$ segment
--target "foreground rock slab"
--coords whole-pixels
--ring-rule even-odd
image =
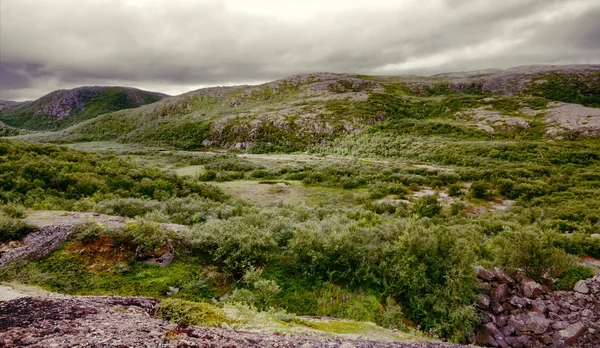
[[[313,347],[406,347],[423,348],[460,347],[456,345],[440,343],[406,342],[383,343],[370,341],[333,338],[311,335],[282,335],[230,330],[219,328],[207,328],[192,326],[182,328],[175,324],[155,317],[158,301],[150,298],[122,297],[90,297],[52,298],[29,297],[12,300],[0,305],[0,347],[300,347],[304,348]]]

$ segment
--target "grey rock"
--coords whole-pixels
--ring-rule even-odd
[[[16,261],[31,261],[40,259],[48,256],[62,245],[66,241],[70,238],[74,231],[74,226],[47,226],[42,228],[39,231],[28,234],[23,240],[24,247],[8,251],[0,255],[0,267],[8,266],[10,264]]]
[[[579,280],[575,285],[573,289],[575,291],[582,294],[588,294],[589,292],[589,290],[585,281],[586,280]]]

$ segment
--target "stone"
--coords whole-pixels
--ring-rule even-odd
[[[480,266],[477,266],[475,269],[477,276],[481,279],[487,281],[492,281],[495,277],[495,275],[491,272]]]
[[[511,317],[508,322],[508,325],[513,326],[517,331],[522,333],[529,332],[535,334],[543,334],[549,328],[550,324],[550,320],[548,319],[542,314],[538,312],[530,312]]]
[[[492,290],[491,296],[490,297],[492,301],[492,302],[496,302],[500,303],[505,301],[509,298],[510,294],[510,290],[508,286],[505,284],[500,284],[496,289]]]
[[[527,299],[514,295],[516,296],[512,296],[509,302],[510,302],[510,304],[518,308],[520,308],[524,307],[528,304],[528,300]]]
[[[503,284],[512,284],[516,281],[509,276],[500,269],[497,267],[495,267],[492,271],[498,281]]]
[[[496,317],[496,319],[495,323],[498,328],[502,328],[506,326],[508,320],[506,316],[502,315],[500,315]]]
[[[494,337],[498,345],[499,346],[503,348],[508,348],[510,347],[508,343],[506,342],[504,337],[501,335],[499,335]]]
[[[560,310],[560,308],[556,305],[554,303],[550,303],[545,307],[547,308],[549,312],[558,313]]]
[[[545,313],[546,309],[546,306],[543,301],[539,300],[535,300],[531,302],[531,306],[534,311],[542,313]]]
[[[529,346],[531,342],[531,338],[528,336],[519,336],[517,339],[518,342],[523,346],[527,347]]]
[[[569,322],[565,321],[557,321],[552,324],[552,328],[556,330],[560,330],[564,329],[569,326]]]
[[[167,252],[159,257],[157,260],[158,264],[162,267],[166,267],[167,266],[173,261],[174,257],[175,257],[173,253]]]
[[[589,317],[593,316],[593,312],[589,309],[585,308],[587,309],[583,309],[580,313],[581,316],[584,317]]]
[[[586,284],[585,280],[579,280],[575,285],[573,289],[575,291],[582,294],[588,294],[589,292],[589,290]]]
[[[478,297],[476,302],[477,306],[483,309],[485,309],[489,308],[490,302],[490,298],[488,295],[484,294],[480,294]]]
[[[560,331],[559,332],[560,338],[566,342],[564,343],[570,344],[575,343],[573,342],[586,331],[586,328],[584,324],[580,322],[578,322],[568,326],[568,327]]]
[[[496,327],[493,323],[487,323],[480,328],[477,333],[476,337],[475,342],[481,345],[487,345],[497,347],[498,343],[494,337],[496,335],[500,335],[500,333]]]
[[[504,309],[500,303],[494,302],[493,304],[492,302],[491,308],[494,313],[499,314],[503,312],[504,310]]]
[[[533,281],[525,281],[522,287],[523,295],[527,298],[531,299],[535,299],[542,295],[544,291],[541,285]]]
[[[505,338],[509,336],[510,336],[515,333],[515,328],[511,326],[507,325],[502,330],[503,335],[504,333]]]
[[[507,312],[511,312],[515,309],[510,303],[506,302],[505,301],[502,305],[503,310]]]
[[[519,342],[518,341],[516,337],[506,336],[505,337],[505,342],[506,342],[512,347],[516,347],[520,348],[524,346]]]

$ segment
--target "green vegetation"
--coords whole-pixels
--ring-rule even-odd
[[[536,89],[508,96],[484,92],[478,82],[457,87],[439,78],[439,83],[417,87],[402,79],[364,78],[357,83],[344,78],[324,89],[328,94],[307,101],[303,92],[314,79],[281,81],[263,86],[209,89],[166,100],[152,106],[103,115],[59,133],[32,136],[28,139],[64,142],[102,140],[133,142],[137,145],[98,143],[70,144],[93,152],[84,152],[57,146],[0,140],[0,197],[4,213],[0,217],[4,240],[17,239],[25,233],[19,226],[25,208],[89,211],[135,218],[137,222],[117,230],[95,224],[79,225],[73,239],[48,258],[0,269],[0,280],[19,280],[64,293],[138,295],[164,298],[161,316],[185,324],[246,326],[248,316],[261,317],[279,329],[292,327],[340,333],[363,331],[365,323],[309,321],[295,315],[333,316],[409,331],[415,327],[434,336],[462,343],[479,321],[474,305],[479,290],[473,266],[500,266],[510,273],[524,271],[529,277],[557,289],[567,289],[593,273],[578,263],[581,256],[600,258],[600,186],[600,144],[597,139],[546,139],[544,116],[530,116],[522,108],[543,112],[552,99],[595,106],[595,80],[570,80],[562,75],[543,75],[547,82],[535,84]],[[494,111],[493,117],[520,117],[529,127],[490,123],[494,132],[480,129],[468,111],[477,108]],[[151,262],[167,252],[175,254],[175,260],[165,268]],[[179,233],[169,232],[162,223],[189,225]],[[236,145],[241,149],[206,151],[183,150]]]
[[[99,115],[125,109],[135,108],[145,104],[153,103],[161,99],[165,96],[157,93],[119,87],[84,87],[68,91],[56,91],[33,102],[20,105],[0,111],[0,126],[3,122],[9,126],[31,130],[58,130],[93,118]],[[0,127],[0,136],[15,135],[17,134],[1,134],[11,128]]]

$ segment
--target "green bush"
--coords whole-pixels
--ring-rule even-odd
[[[0,207],[1,212],[2,212],[9,217],[18,219],[22,219],[25,218],[26,214],[25,208],[23,206],[16,204],[9,203],[1,206]]]
[[[566,290],[564,291],[572,290],[574,286],[579,280],[591,278],[595,275],[595,271],[591,268],[586,266],[581,266],[577,265],[562,273],[554,284],[555,290]]]
[[[15,240],[19,240],[28,234],[36,230],[34,227],[30,226],[23,222],[17,219],[15,219],[3,214],[0,214],[0,242],[3,243]]]
[[[533,226],[515,231],[511,231],[505,232],[499,235],[495,242],[497,246],[496,253],[496,262],[515,273],[518,269],[524,271],[526,275],[538,282],[549,283],[553,279],[558,277],[562,274],[575,266],[576,262],[576,258],[555,246],[553,241],[555,238],[551,232],[544,231],[537,226]]]
[[[104,230],[98,223],[94,222],[89,222],[81,224],[76,226],[73,235],[74,239],[79,241],[85,244],[93,243],[99,239]]]
[[[441,211],[441,206],[438,200],[437,195],[430,195],[421,198],[415,202],[413,208],[417,215],[421,217],[426,217],[430,218],[439,215]]]
[[[471,185],[471,186],[468,193],[469,197],[477,199],[488,200],[492,199],[489,186],[487,184],[480,182],[476,182]]]

